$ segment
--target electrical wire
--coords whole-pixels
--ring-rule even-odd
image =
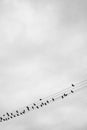
[[[87,87],[87,80],[83,80],[83,81],[78,82],[74,84],[71,84],[71,86],[61,91],[48,96],[43,98],[39,99],[39,101],[33,103],[19,109],[20,110],[12,111],[11,113],[7,112],[0,117],[0,122],[7,121],[14,118],[25,114],[30,111],[32,111],[36,109],[38,109],[42,107],[46,106],[51,103],[57,101],[61,99],[63,99],[69,95],[71,95],[83,88],[86,87]]]

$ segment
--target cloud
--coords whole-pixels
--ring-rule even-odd
[[[0,109],[1,113],[7,110],[11,110],[14,108],[21,106],[30,102],[34,99],[36,100],[37,98],[48,95],[54,92],[62,89],[68,86],[66,85],[72,82],[72,81],[76,81],[80,79],[84,79],[87,75],[86,71],[87,69],[87,51],[86,46],[87,48],[86,41],[87,41],[86,34],[87,24],[86,26],[87,21],[86,8],[86,0],[81,1],[79,0],[53,0],[55,1],[49,0],[41,0],[43,1],[37,0],[38,1],[32,0],[27,1],[21,0],[23,1],[17,0],[14,1],[10,0],[4,0],[0,2],[0,69],[0,103],[1,101]],[[31,121],[27,115],[20,121],[15,121],[9,122],[9,126],[0,128],[4,130],[11,129],[48,129],[48,128],[52,129],[56,129],[60,128],[60,130],[71,129],[79,129],[79,123],[82,130],[86,125],[86,116],[85,118],[86,109],[81,109],[78,107],[73,107],[77,104],[73,104],[73,106],[67,106],[69,107],[63,106],[59,109],[59,113],[56,108],[60,106],[57,105],[51,108],[51,105],[46,113],[46,109],[40,113],[38,112],[31,114]],[[75,118],[73,123],[71,117]],[[77,113],[78,115],[77,119],[75,116]],[[44,128],[41,128],[43,124]],[[82,122],[80,121],[82,117]],[[84,102],[84,106],[86,107]],[[53,113],[51,110],[53,109]],[[36,114],[35,118],[34,114]]]

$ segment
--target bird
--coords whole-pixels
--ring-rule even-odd
[[[69,94],[65,94],[64,92],[64,96],[67,96]]]
[[[76,85],[72,84],[73,87]]]

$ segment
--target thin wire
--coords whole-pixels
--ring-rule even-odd
[[[87,84],[84,85],[74,89],[73,90],[72,88],[70,92],[68,91],[67,91],[64,93],[68,95],[67,96],[72,93],[71,92],[72,91],[73,91],[73,94],[77,92],[75,91],[78,91],[83,88],[86,87],[87,87]],[[53,98],[57,99],[56,98],[60,97],[60,95],[57,95]],[[66,92],[68,92],[70,93],[68,93]]]
[[[75,83],[76,84],[80,84],[84,82],[87,82],[87,79],[86,79],[84,80],[83,80],[79,82]]]
[[[71,95],[72,91],[71,93],[72,90],[73,92],[74,93],[82,88],[87,86],[87,83],[85,83],[85,84],[77,86],[77,84],[75,88],[71,88],[71,87],[67,90],[63,92],[64,91],[60,91],[62,92],[57,94],[57,92],[55,96],[55,94],[50,97],[50,96],[46,98],[44,98],[44,102],[45,100],[49,100],[53,98],[54,98],[55,101],[55,98],[59,98],[63,99],[61,97],[64,96],[64,93],[67,94],[68,94],[69,91]],[[69,95],[67,95],[67,96],[68,96]],[[63,98],[64,98],[65,97],[63,97]]]
[[[75,83],[74,87],[72,86],[64,89],[56,93],[52,94],[49,96],[42,98],[42,100],[46,100],[45,99],[53,96],[56,95],[60,94],[73,88],[75,88],[82,85],[83,83],[84,85],[86,81],[87,83],[87,80],[82,81],[77,83]],[[82,84],[81,85],[81,83],[82,83]]]
[[[82,81],[78,83],[75,84],[75,87],[72,87],[72,86],[58,92],[46,97],[42,98],[41,97],[41,102],[40,100],[33,103],[36,104],[38,105],[39,103],[45,101],[43,100],[48,100],[52,97],[59,95],[68,91],[71,89],[74,89],[81,86],[85,84],[85,81],[87,81],[87,80],[86,80]],[[27,106],[32,106],[34,104],[32,103]],[[23,107],[19,109],[25,108]],[[82,83],[82,84],[81,85],[81,83]],[[76,84],[77,84],[77,85],[76,86]]]
[[[55,93],[40,100],[34,103],[37,105],[38,108],[39,104],[40,106],[43,101],[43,104],[45,100],[45,104],[46,106],[46,101],[49,100],[51,101],[49,102],[53,102],[52,98],[53,99],[54,97],[54,100],[58,100],[60,97],[62,99],[61,95],[62,96],[64,96],[64,93],[68,95],[72,94],[71,93],[71,89],[74,93],[75,92],[81,89],[82,88],[87,86],[87,80],[83,80],[83,81],[73,84],[74,86],[69,87],[59,92]],[[0,120],[2,118],[3,121],[5,121],[6,117],[0,117]],[[31,105],[32,109],[30,111],[34,108],[33,106],[32,108],[33,103],[29,105],[28,104],[29,108]],[[22,107],[24,111],[25,108],[26,107]],[[13,113],[18,111],[15,111],[11,113]],[[16,113],[16,114],[17,114],[18,113]],[[4,115],[5,115],[5,114],[4,113]],[[13,118],[13,117],[12,116],[12,118]],[[4,118],[5,118],[5,119],[4,120]],[[11,119],[11,118],[10,117],[10,119]]]

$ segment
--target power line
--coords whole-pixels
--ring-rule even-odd
[[[48,96],[44,98],[40,98],[39,101],[35,102],[20,109],[12,112],[10,113],[11,112],[7,112],[0,117],[0,122],[7,121],[14,118],[25,114],[30,111],[42,108],[45,106],[46,106],[51,103],[59,100],[63,99],[69,95],[71,95],[83,88],[86,87],[87,87],[87,80],[83,80],[83,81],[73,84],[71,84],[71,86],[61,91]]]

